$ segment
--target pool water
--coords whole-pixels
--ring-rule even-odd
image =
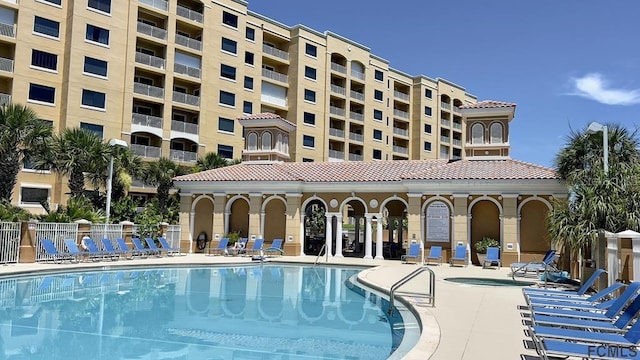
[[[404,335],[401,315],[387,316],[387,301],[355,285],[348,280],[360,270],[351,268],[258,265],[243,267],[211,268],[157,268],[145,270],[97,271],[2,279],[0,285],[0,358],[15,359],[344,359],[386,359],[402,342]]]

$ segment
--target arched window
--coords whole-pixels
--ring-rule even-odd
[[[261,145],[262,145],[261,149],[264,150],[271,150],[272,148],[271,138],[271,133],[269,132],[264,132],[262,135]]]
[[[477,123],[473,125],[472,124],[471,131],[472,139],[471,143],[474,144],[480,144],[484,143],[484,137],[483,135],[484,131],[484,127],[481,123]]]
[[[503,143],[502,124],[498,123],[497,123],[493,123],[490,128],[490,142],[493,143]]]
[[[284,138],[284,145],[283,149],[286,154],[290,153],[289,152],[289,139],[288,135],[285,135]]]
[[[248,145],[248,149],[249,151],[253,151],[257,150],[257,134],[253,132],[252,132],[248,134],[247,139]]]
[[[283,143],[282,134],[278,132],[277,139],[276,149],[281,152],[284,152],[284,147]]]

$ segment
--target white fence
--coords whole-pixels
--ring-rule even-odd
[[[0,222],[0,263],[4,264],[17,263],[19,258],[20,230],[20,223],[6,222]]]
[[[78,224],[74,223],[36,223],[36,227],[35,236],[36,240],[35,244],[36,250],[36,262],[52,260],[42,249],[41,242],[42,239],[51,239],[54,243],[57,249],[66,249],[64,243],[64,239],[78,239]],[[66,252],[66,250],[61,250],[62,252]]]
[[[124,238],[123,233],[123,224],[92,224],[90,232],[89,237],[95,240],[102,239],[108,239],[112,241],[112,242],[119,238]]]
[[[167,229],[166,236],[167,241],[171,247],[176,248],[180,248],[180,235],[181,229],[180,225],[168,225]]]

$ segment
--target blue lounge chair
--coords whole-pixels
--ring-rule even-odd
[[[486,251],[486,257],[482,265],[483,269],[495,265],[493,264],[497,264],[497,267],[500,268],[501,266],[500,253],[500,249],[497,247],[488,247]]]
[[[263,250],[265,256],[282,255],[285,253],[282,249],[283,239],[274,239],[270,247],[267,248]]]
[[[101,243],[104,250],[110,256],[119,258],[124,257],[131,260],[132,256],[128,256],[126,255],[131,255],[133,254],[129,251],[125,251],[117,249],[113,244],[110,239],[106,238],[102,238],[104,239],[101,239]]]
[[[606,273],[606,271],[602,269],[596,269],[592,275],[584,282],[578,290],[574,291],[568,291],[556,289],[532,288],[525,288],[522,290],[525,295],[536,294],[542,295],[561,296],[568,296],[577,295],[581,296],[585,294],[591,287],[596,281],[598,277]]]
[[[89,254],[90,257],[97,259],[102,259],[109,258],[112,260],[117,260],[119,257],[119,255],[112,255],[105,251],[100,249],[93,239],[87,238],[85,238],[84,241],[86,247],[87,247]]]
[[[125,253],[126,254],[131,254],[131,259],[135,256],[139,256],[148,255],[148,251],[140,251],[136,249],[133,249],[128,246],[124,238],[117,238],[116,242],[121,252]]]
[[[538,277],[540,273],[549,270],[557,270],[554,264],[557,260],[558,256],[555,250],[549,249],[541,261],[534,261],[525,263],[521,262],[514,263],[510,264],[512,278],[514,281],[516,276],[525,276],[531,272],[535,273],[535,276]]]
[[[240,238],[234,245],[232,249],[229,249],[229,254],[234,255],[238,255],[245,254],[246,252],[246,247],[248,242],[248,238]]]
[[[65,252],[60,252],[57,248],[52,240],[48,239],[41,239],[41,243],[45,253],[47,256],[46,260],[51,261],[58,263],[61,263],[65,261],[70,261],[74,260],[72,254]]]
[[[567,297],[545,296],[525,296],[528,306],[555,306],[559,307],[572,304],[589,304],[598,305],[598,307],[603,308],[603,300],[608,296],[614,292],[625,286],[623,283],[618,282],[588,297]]]
[[[161,237],[157,240],[159,241],[162,248],[161,249],[165,251],[169,256],[176,255],[187,255],[184,253],[182,253],[180,248],[176,247],[172,247],[172,246],[168,244],[167,239],[163,237]]]
[[[227,254],[227,250],[228,244],[229,239],[225,237],[226,238],[221,238],[219,242],[217,247],[213,248],[209,247],[208,255],[225,255]]]
[[[440,246],[431,246],[429,253],[426,257],[425,260],[425,264],[429,264],[431,260],[436,261],[440,266],[442,263],[442,247]]]
[[[420,244],[418,243],[414,243],[410,244],[409,249],[407,254],[401,256],[401,263],[407,263],[411,260],[413,260],[415,264],[416,263],[421,262],[420,251]]]
[[[135,237],[131,239],[133,246],[135,250],[142,254],[149,255],[158,255],[158,251],[154,250],[151,249],[144,246],[140,238],[135,238]]]
[[[162,252],[166,249],[162,249],[157,246],[154,239],[149,237],[148,237],[144,239],[148,249],[150,250],[151,254],[155,254],[155,255],[160,257],[162,256]],[[167,251],[164,252],[168,255]]]
[[[262,255],[262,248],[264,243],[264,239],[263,238],[259,238],[254,241],[254,242],[252,247],[246,249],[246,254],[249,255]]]
[[[73,257],[78,261],[82,260],[81,259],[81,258],[85,258],[90,256],[90,253],[88,251],[84,251],[80,250],[77,244],[75,239],[65,239],[64,242],[68,250],[72,257]]]
[[[457,245],[455,249],[454,255],[450,260],[450,266],[454,266],[455,262],[458,261],[464,262],[463,263],[465,267],[468,265],[467,256],[467,249],[465,245]]]

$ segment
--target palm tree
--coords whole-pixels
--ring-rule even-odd
[[[18,104],[6,104],[0,107],[0,199],[10,200],[17,180],[17,176],[20,169],[20,162],[24,159],[29,159],[41,146],[46,141],[51,137],[52,129],[47,123],[39,119],[34,111],[30,108],[26,106]]]
[[[167,203],[169,196],[170,189],[173,187],[173,178],[188,173],[187,169],[179,165],[165,157],[162,157],[156,161],[146,163],[143,176],[142,177],[144,182],[150,185],[157,187],[157,195],[159,211],[163,217],[167,214]]]
[[[240,163],[240,160],[230,160],[223,157],[216,153],[212,152],[207,152],[204,156],[198,157],[196,164],[197,165],[193,168],[193,172],[197,172],[224,167]]]
[[[118,201],[126,196],[132,183],[132,178],[139,178],[143,176],[144,167],[142,159],[131,151],[131,149],[123,147],[112,147],[114,159],[114,174],[112,186],[112,198],[114,201]]]

